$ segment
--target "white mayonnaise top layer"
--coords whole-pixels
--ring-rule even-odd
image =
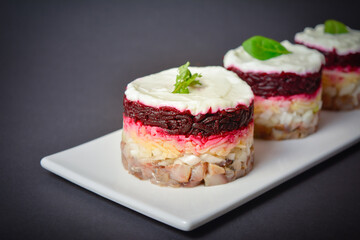
[[[184,94],[172,93],[178,72],[177,67],[137,79],[128,84],[125,94],[127,98],[132,101],[138,101],[146,105],[155,107],[168,106],[173,107],[181,111],[190,110],[193,116],[202,113],[207,113],[211,109],[211,113],[216,111],[234,107],[240,104],[249,106],[254,97],[253,93],[250,87],[234,73],[219,66],[211,66],[207,67],[188,67],[192,74],[199,73],[203,76],[199,79],[202,85],[196,85],[189,88],[190,94]]]
[[[301,45],[291,43],[286,40],[281,42],[281,43],[286,49],[293,53],[281,55],[267,60],[259,60],[255,58],[250,55],[244,50],[242,46],[231,50],[226,53],[224,57],[224,66],[227,68],[233,66],[244,72],[262,72],[271,73],[290,72],[298,74],[302,74],[318,72],[323,64],[325,63],[325,59],[323,55],[317,51],[313,50]]]
[[[327,51],[331,52],[334,48],[339,55],[345,55],[351,53],[360,52],[360,31],[348,28],[349,33],[338,34],[334,34],[324,33],[324,24],[319,24],[314,28],[306,27],[303,32],[297,33],[295,36],[295,41],[299,42],[310,47],[313,47],[323,51]]]

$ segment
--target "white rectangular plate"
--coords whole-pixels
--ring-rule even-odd
[[[41,160],[42,167],[74,183],[113,201],[166,224],[182,230],[188,231],[198,227],[216,218],[254,198],[319,163],[354,143],[360,139],[360,111],[350,111],[348,112],[321,112],[321,119],[318,132],[304,139],[280,141],[269,141],[255,140],[255,165],[253,170],[246,176],[228,184],[210,187],[180,188],[161,187],[152,184],[148,181],[142,181],[127,173],[122,166],[120,148],[121,130],[109,134],[84,144],[46,157]]]

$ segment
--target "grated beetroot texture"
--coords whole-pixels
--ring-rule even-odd
[[[318,50],[323,54],[324,54],[326,61],[325,67],[333,67],[340,66],[345,67],[349,66],[354,67],[360,67],[360,53],[352,53],[345,55],[339,55],[337,54],[335,49],[331,52],[325,52]]]
[[[172,135],[199,135],[206,137],[213,135],[216,135],[230,131],[236,130],[246,126],[252,121],[254,106],[252,102],[250,106],[239,105],[234,108],[229,108],[225,110],[220,110],[214,113],[209,112],[205,114],[192,115],[189,110],[183,111],[182,112],[172,107],[161,107],[157,108],[145,105],[139,102],[131,101],[124,96],[123,106],[124,104],[124,115],[135,120],[135,122],[139,121],[145,125],[154,126],[162,128]]]
[[[245,81],[250,85],[255,95],[264,97],[283,96],[289,96],[299,94],[311,94],[315,92],[320,87],[321,83],[321,71],[314,73],[308,73],[305,75],[300,75],[293,73],[286,72],[276,73],[252,72],[243,72],[237,68],[232,66],[227,68],[227,69],[237,73],[238,76]]]
[[[322,53],[325,57],[326,62],[325,66],[326,68],[343,67],[353,67],[357,68],[360,67],[360,52],[345,54],[347,55],[338,55],[335,49],[329,52],[330,51],[324,51],[314,47],[311,47],[305,44],[295,41],[298,44],[300,44],[304,45],[309,48],[314,49]]]

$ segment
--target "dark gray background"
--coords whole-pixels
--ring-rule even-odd
[[[189,239],[301,239],[308,238],[327,239],[344,238],[349,239],[359,237],[360,199],[360,144],[355,145],[323,163],[235,210],[191,232],[183,232],[167,226],[89,192],[42,169],[39,163],[42,157],[77,145],[109,133],[122,127],[122,96],[126,84],[138,77],[183,64],[189,59],[193,65],[221,65],[224,52],[240,45],[246,38],[259,34],[279,40],[287,39],[292,40],[295,33],[307,26],[313,26],[330,18],[337,19],[356,29],[360,29],[359,6],[355,1],[189,1],[170,1],[97,2],[93,1],[12,1],[0,3],[0,77],[1,81],[0,106],[0,139],[1,153],[0,182],[0,239]]]

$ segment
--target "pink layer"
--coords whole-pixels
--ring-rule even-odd
[[[277,96],[265,98],[260,96],[255,96],[255,102],[264,101],[262,100],[279,101],[279,102],[286,101],[308,101],[315,100],[316,98],[321,92],[322,87],[320,86],[314,93],[310,94],[300,94],[289,96]]]
[[[241,139],[245,138],[251,134],[253,130],[253,121],[247,126],[237,130],[232,131],[217,135],[213,135],[206,137],[191,135],[187,136],[183,135],[170,135],[162,128],[144,125],[139,121],[136,122],[131,118],[123,116],[123,128],[125,132],[132,133],[136,134],[136,137],[141,138],[145,138],[148,140],[154,140],[167,142],[168,141],[174,142],[181,148],[186,148],[189,146],[189,142],[195,149],[195,152],[210,148],[216,145],[227,144],[229,148],[233,147],[239,143]]]
[[[324,70],[332,70],[346,73],[355,72],[360,74],[360,67],[348,66],[332,66],[330,67],[324,67]]]

